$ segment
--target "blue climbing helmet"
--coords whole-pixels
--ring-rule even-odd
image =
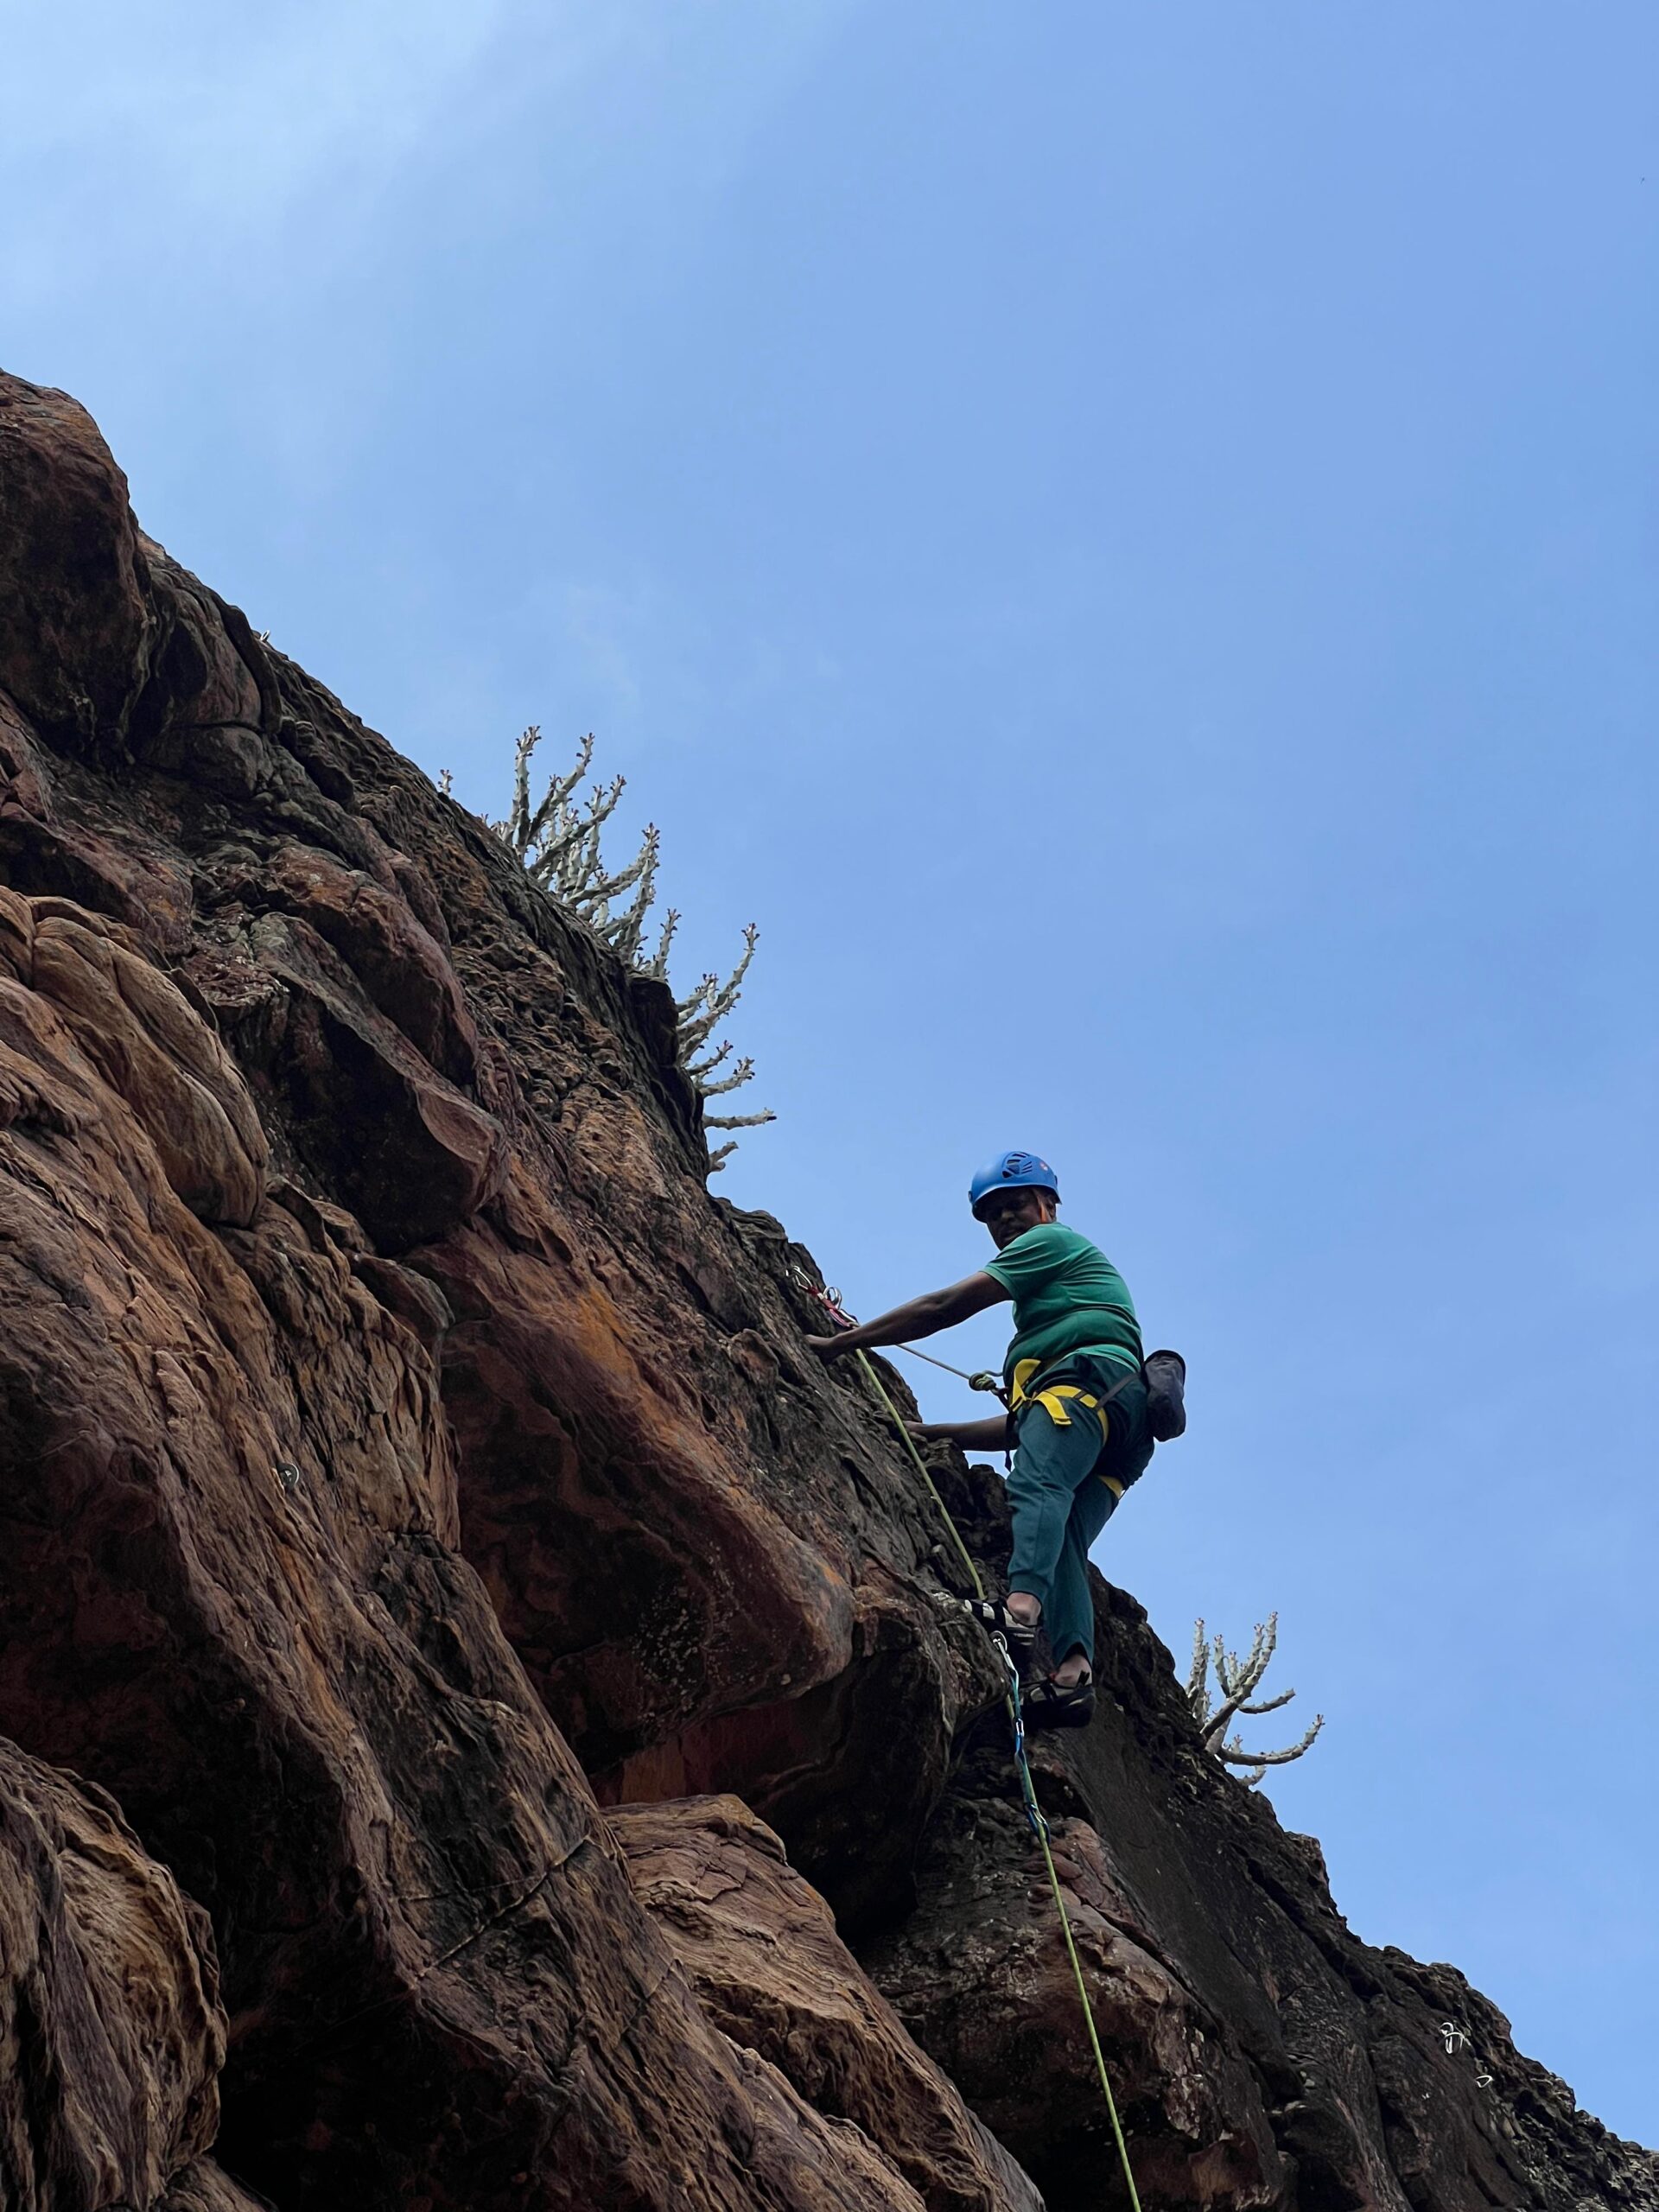
[[[970,1209],[977,1218],[982,1201],[995,1190],[1025,1187],[1047,1189],[1058,1200],[1058,1178],[1049,1162],[1030,1151],[1009,1150],[1001,1154],[973,1178],[969,1189]]]

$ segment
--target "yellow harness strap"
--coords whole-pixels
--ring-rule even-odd
[[[1024,1402],[1042,1404],[1057,1427],[1068,1427],[1072,1424],[1067,1404],[1072,1401],[1095,1414],[1100,1427],[1103,1443],[1109,1440],[1109,1416],[1096,1396],[1073,1384],[1058,1384],[1033,1392]],[[1123,1484],[1109,1475],[1100,1474],[1096,1478],[1120,1500],[1123,1493]],[[1022,1402],[1017,1395],[1015,1403]]]
[[[1026,1399],[1027,1387],[1040,1371],[1042,1362],[1036,1357],[1027,1357],[1017,1362],[1013,1372],[1011,1394],[1009,1402],[1011,1411],[1018,1408]]]

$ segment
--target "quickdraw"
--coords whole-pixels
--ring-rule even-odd
[[[995,1395],[1007,1405],[1007,1396],[997,1376],[989,1370],[965,1371],[910,1344],[901,1344],[890,1347],[912,1358],[927,1363],[966,1382],[972,1389]],[[839,1289],[814,1284],[803,1272],[796,1270],[796,1281],[821,1306],[839,1327],[855,1327],[857,1319],[842,1306]]]

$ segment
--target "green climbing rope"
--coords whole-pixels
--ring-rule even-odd
[[[1054,1899],[1133,2212],[1142,2211],[1115,2098],[1065,1899],[1048,1840],[1047,1821],[1038,1802],[1024,1746],[1024,1727],[1020,1707],[1018,1672],[1001,1637],[995,1639],[1012,1680],[1005,1690],[1015,1745],[1015,1760],[1028,1821],[1038,1840]],[[860,1366],[885,1409],[946,1526],[977,1597],[983,1599],[986,1594],[981,1575],[916,1444],[866,1353],[861,1349],[855,1353]]]
[[[855,1355],[861,1369],[874,1389],[921,1476],[923,1481],[948,1530],[968,1574],[976,1595],[983,1600],[987,1594],[976,1563],[951,1516],[914,1441],[866,1353],[861,1348]]]

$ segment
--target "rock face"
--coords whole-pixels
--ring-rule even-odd
[[[931,2212],[986,2212],[1004,2204],[1041,2212],[1041,2199],[1001,2145],[976,2120],[949,2080],[926,2059],[840,1941],[826,1904],[788,1865],[780,1840],[734,1796],[623,1807],[613,1811],[609,1825],[627,1855],[637,1894],[690,1975],[706,2011],[728,2037],[771,2062],[815,2109],[854,2121],[906,2177]]]
[[[1202,1751],[1171,1662],[1132,1598],[1096,1581],[1100,1709],[1086,1732],[1038,1740],[1032,1760],[1111,2075],[1130,2135],[1141,2195],[1147,2204],[1484,2212],[1491,2206],[1649,2207],[1659,2202],[1659,2159],[1609,2136],[1555,2079],[1514,2050],[1507,2022],[1453,1970],[1360,1943],[1334,1909],[1317,1843],[1282,1830],[1266,1801],[1239,1784]],[[909,2027],[1058,2205],[1104,2205],[1111,2145],[1046,1878],[1008,1783],[1003,1732],[989,1720],[965,1732],[944,1799],[925,1839],[912,1912],[866,1948],[865,1963]],[[982,1468],[948,1487],[961,1522],[987,1554],[1007,1555],[1001,1482]]]
[[[203,2203],[235,2204],[238,2193],[199,2157],[213,2141],[219,2118],[217,2084],[226,2036],[207,1916],[183,1897],[170,1874],[148,1859],[110,1799],[0,1741],[0,2079],[9,2086],[0,2102],[0,2202],[74,2212],[86,2206],[155,2202],[175,2172]]]
[[[696,1100],[677,1064],[671,1001],[541,894],[490,835],[138,531],[97,429],[65,397],[0,378],[0,1706],[7,1999],[17,2061],[0,2083],[0,2134],[19,2207],[369,2208],[561,2212],[956,2206],[1031,2212],[1035,2173],[1057,2212],[1119,2202],[997,1725],[995,1669],[945,1595],[940,1529],[864,1387],[802,1354],[809,1262],[772,1220],[709,1199]],[[1128,1599],[1102,1592],[1115,1707],[1040,1776],[1148,2206],[1659,2206],[1654,2161],[1600,2132],[1454,1976],[1356,1944],[1333,1911],[1316,1855],[1200,1756],[1161,1652]],[[1004,1543],[995,1491],[957,1465],[939,1471],[984,1558]],[[1455,2015],[1491,2083],[1437,2033]]]

